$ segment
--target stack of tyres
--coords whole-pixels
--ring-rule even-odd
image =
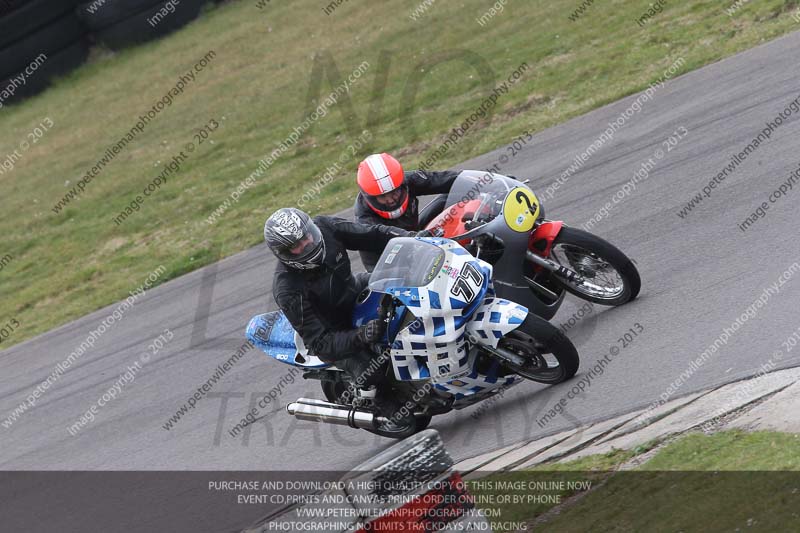
[[[276,531],[323,531],[327,533],[412,532],[456,532],[479,531],[493,533],[492,525],[478,508],[459,473],[453,470],[454,463],[437,431],[428,429],[399,442],[358,466],[340,479],[336,488],[324,493],[308,495],[308,503],[286,505],[247,529],[242,533],[272,533]],[[297,511],[301,507],[306,508],[307,512]]]
[[[54,77],[65,74],[83,63],[88,55],[88,45],[85,38],[87,30],[74,13],[77,0],[0,0],[0,77],[0,104],[5,104],[38,93],[47,87]]]
[[[29,0],[0,0],[0,17],[1,17],[11,12],[25,4]]]
[[[77,10],[78,15],[88,27],[98,41],[114,51],[163,36],[182,27],[197,17],[202,7],[209,0],[95,0],[80,5]]]

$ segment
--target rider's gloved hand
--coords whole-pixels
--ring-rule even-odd
[[[386,332],[386,321],[379,319],[374,319],[359,327],[358,330],[357,336],[362,343],[367,344],[373,344],[382,341]]]
[[[439,226],[437,226],[432,229],[426,229],[416,232],[415,237],[440,237],[444,236],[445,232],[443,228]]]

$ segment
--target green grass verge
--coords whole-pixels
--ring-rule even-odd
[[[659,450],[655,456],[634,470],[613,473],[615,467],[636,453],[619,451],[603,456],[592,456],[570,463],[541,466],[529,471],[512,473],[515,479],[533,481],[560,479],[593,481],[593,490],[576,501],[563,507],[537,528],[542,530],[560,532],[611,531],[619,532],[660,531],[710,532],[721,531],[793,531],[800,529],[800,515],[797,510],[800,499],[800,439],[798,435],[770,432],[725,431],[713,435],[689,434]],[[489,513],[496,508],[505,522],[528,523],[556,505],[535,506],[507,505],[500,506],[480,505]],[[560,492],[564,496],[577,493],[573,490]],[[491,480],[504,479],[494,475]]]
[[[2,344],[3,348],[124,297],[161,263],[168,269],[164,281],[261,242],[262,222],[276,207],[296,204],[334,160],[343,162],[334,179],[304,206],[313,213],[331,212],[352,204],[357,159],[371,151],[392,151],[410,169],[431,155],[451,131],[479,106],[487,91],[481,75],[500,82],[523,62],[529,67],[522,79],[498,100],[492,120],[481,120],[436,166],[446,167],[507,142],[525,131],[536,132],[647,87],[677,58],[684,57],[683,73],[794,30],[795,1],[767,0],[747,3],[731,18],[719,1],[671,2],[642,29],[635,22],[648,6],[635,0],[596,3],[575,23],[567,17],[580,2],[513,1],[481,27],[477,21],[491,6],[484,1],[434,2],[415,22],[410,16],[420,0],[351,1],[325,15],[323,2],[272,0],[259,9],[254,0],[223,3],[177,34],[116,54],[97,52],[91,61],[36,99],[0,109],[0,161],[15,150],[46,117],[55,125],[0,178],[3,182],[0,257],[12,257],[0,270],[1,324],[15,318],[20,324]],[[343,79],[365,60],[370,67],[323,119],[318,121],[212,226],[205,220],[307,114],[310,98],[323,98],[334,88],[325,74],[319,91],[310,92],[314,54],[332,59]],[[91,167],[112,143],[122,136],[210,49],[217,54],[206,70],[88,185],[79,200],[57,215],[50,209]],[[112,221],[211,118],[222,124],[156,193],[119,227]],[[354,134],[368,126],[373,140],[351,156],[347,151]],[[414,84],[408,80],[420,81],[411,116],[404,105]],[[481,73],[461,59],[435,64],[449,53],[482,66]],[[374,91],[375,76],[385,76],[385,91]],[[374,95],[383,96],[381,105],[372,106]]]
[[[590,456],[575,461],[543,465],[524,471],[517,471],[495,474],[469,483],[470,491],[475,497],[479,507],[489,513],[497,521],[519,523],[540,515],[557,505],[549,496],[556,496],[562,501],[579,491],[566,485],[570,482],[584,483],[588,481],[595,485],[605,479],[618,466],[635,455],[632,451],[616,450],[607,454]],[[531,490],[520,484],[532,481],[559,484],[564,483],[563,487],[551,490]],[[525,498],[525,503],[521,505],[513,501],[498,501],[498,497],[509,495]],[[520,487],[517,491],[507,489],[500,483],[511,483],[517,485],[504,485]],[[527,501],[528,496],[547,496],[539,500],[533,499]]]

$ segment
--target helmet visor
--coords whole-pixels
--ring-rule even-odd
[[[323,242],[323,237],[317,225],[312,222],[305,226],[303,236],[293,244],[284,246],[274,250],[278,258],[283,261],[288,263],[307,264],[319,264],[321,261],[321,253]]]
[[[408,197],[408,189],[405,183],[393,190],[383,194],[373,196],[365,195],[367,200],[372,207],[380,211],[390,212],[401,208]]]

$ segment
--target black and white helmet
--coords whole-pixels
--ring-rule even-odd
[[[293,208],[282,208],[271,215],[267,220],[264,227],[264,235],[267,244],[279,260],[291,268],[300,269],[311,269],[319,267],[323,262],[325,255],[325,246],[322,234],[319,228],[307,214],[300,210]]]

